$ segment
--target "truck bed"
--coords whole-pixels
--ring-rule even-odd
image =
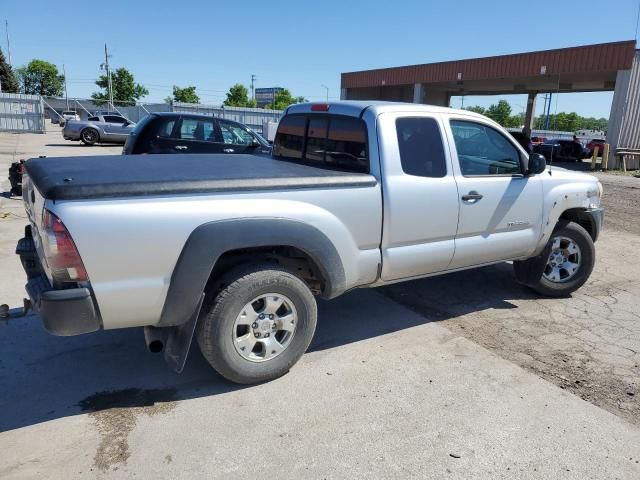
[[[53,200],[70,200],[140,196],[207,193],[215,192],[313,188],[363,187],[376,185],[376,179],[372,175],[337,171],[312,167],[291,162],[276,160],[266,156],[227,154],[177,154],[173,155],[124,155],[34,158],[26,161],[26,170],[33,183],[45,198]]]

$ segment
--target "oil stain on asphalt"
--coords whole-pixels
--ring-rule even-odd
[[[157,389],[148,389],[131,388],[121,390],[97,392],[80,401],[78,405],[83,411],[88,412],[101,436],[101,440],[94,457],[94,466],[99,470],[104,472],[112,469],[117,470],[118,466],[126,463],[131,454],[128,442],[128,436],[135,426],[139,415],[154,416],[160,414],[166,414],[175,408],[177,401],[177,390],[173,388]]]

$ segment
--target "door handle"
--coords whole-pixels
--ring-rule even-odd
[[[477,202],[478,201],[484,197],[476,191],[472,190],[467,194],[462,196],[461,199],[466,202],[473,203]]]
[[[182,145],[178,145],[174,147],[177,150],[186,150],[189,148],[186,146]]]
[[[226,148],[228,149],[224,149],[223,152],[228,153],[233,153],[235,150],[231,148]]]

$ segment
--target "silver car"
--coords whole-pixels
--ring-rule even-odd
[[[92,145],[99,142],[124,144],[127,138],[136,125],[121,115],[109,114],[92,116],[86,121],[77,121],[71,120],[67,121],[62,132],[64,139],[76,141],[80,140],[87,145]]]

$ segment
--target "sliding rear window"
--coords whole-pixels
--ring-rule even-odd
[[[275,157],[285,160],[290,160],[316,167],[353,172],[364,173],[369,173],[369,164],[366,127],[364,121],[358,118],[334,115],[286,115],[280,122],[274,144],[273,153]]]

